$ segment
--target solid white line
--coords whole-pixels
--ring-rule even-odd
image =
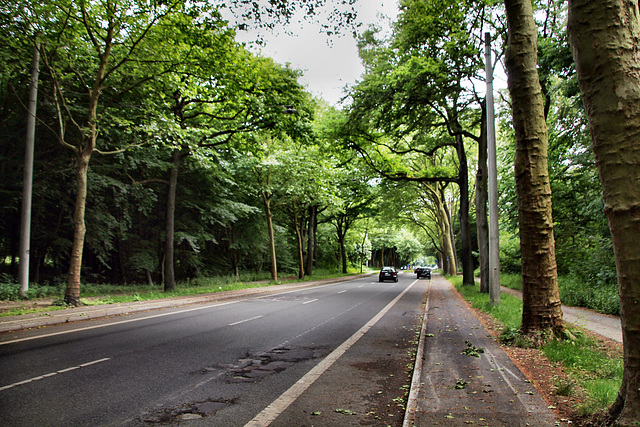
[[[259,319],[265,316],[261,315],[255,317],[243,320],[228,324],[228,326],[235,326],[244,323]]]
[[[78,369],[80,369],[80,366],[73,366],[75,367],[71,367],[57,371],[60,374],[64,373]]]
[[[85,367],[110,360],[110,358],[105,358],[89,362],[76,366],[60,370],[39,376],[29,379],[14,383],[6,386],[0,387],[0,391],[1,391],[36,381],[37,381],[60,374],[68,372]]]
[[[110,360],[110,358],[105,358],[97,360],[94,361],[79,365],[81,367],[86,367],[95,364],[104,362]]]
[[[244,426],[246,427],[264,427],[268,426],[309,387],[367,332],[415,285],[416,280],[400,294],[366,324],[326,357],[272,403],[268,406]]]
[[[4,345],[38,339],[68,334],[83,331],[130,323],[145,320],[173,315],[215,307],[236,303],[240,301],[231,301],[228,302],[183,310],[175,312],[158,314],[144,317],[97,325],[80,328],[57,332],[34,336],[1,342],[0,345]]]
[[[306,301],[302,303],[304,305],[318,301],[320,299],[311,299],[313,300]]]

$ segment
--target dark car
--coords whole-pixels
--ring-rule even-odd
[[[393,267],[383,267],[380,272],[379,275],[379,282],[383,282],[385,280],[392,280],[396,282],[398,281],[398,274],[395,268]]]
[[[430,279],[431,277],[431,270],[427,267],[417,267],[415,270],[417,277],[417,279],[421,279],[419,278],[424,277]]]

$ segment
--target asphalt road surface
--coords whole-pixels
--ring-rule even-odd
[[[401,274],[399,282],[378,282],[376,276],[278,294],[148,313],[46,328],[32,333],[29,340],[8,342],[6,335],[0,343],[0,424],[4,426],[56,426],[151,425],[156,423],[223,426],[310,425],[350,425],[350,415],[370,412],[370,418],[386,425],[371,409],[376,395],[388,393],[389,375],[381,366],[400,360],[421,321],[428,280],[416,281],[414,274]]]

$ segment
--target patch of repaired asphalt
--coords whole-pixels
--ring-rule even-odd
[[[219,365],[218,367],[227,370],[226,382],[233,383],[255,382],[262,378],[276,373],[281,372],[299,362],[310,360],[326,356],[328,353],[328,349],[318,348],[309,348],[301,347],[297,348],[285,347],[280,347],[269,351],[261,353],[255,356],[248,355],[232,364]]]

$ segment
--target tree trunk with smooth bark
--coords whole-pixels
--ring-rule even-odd
[[[443,252],[441,266],[446,275],[457,275],[457,269],[454,243],[451,237],[452,236],[450,219],[444,203],[438,183],[436,183],[434,188],[429,185],[424,185],[428,190],[435,205],[435,213],[438,220],[441,233],[441,245]]]
[[[610,410],[616,426],[637,426],[640,419],[640,243],[640,126],[640,12],[638,2],[629,0],[608,0],[600,1],[570,0],[569,6],[568,32],[575,62],[583,100],[588,116],[593,148],[602,183],[606,214],[611,232],[618,279],[624,352],[623,380],[617,398]]]
[[[300,279],[304,277],[304,264],[303,243],[303,239],[300,225],[300,221],[296,204],[294,202],[293,207],[293,216],[294,228],[296,237],[298,262],[298,278]]]
[[[65,295],[65,303],[74,306],[80,306],[80,296],[81,274],[84,241],[86,232],[85,217],[86,203],[88,183],[88,167],[93,148],[92,144],[81,152],[77,154],[76,159],[77,163],[76,168],[76,197],[73,221],[74,221],[73,244],[71,252],[69,270]]]

